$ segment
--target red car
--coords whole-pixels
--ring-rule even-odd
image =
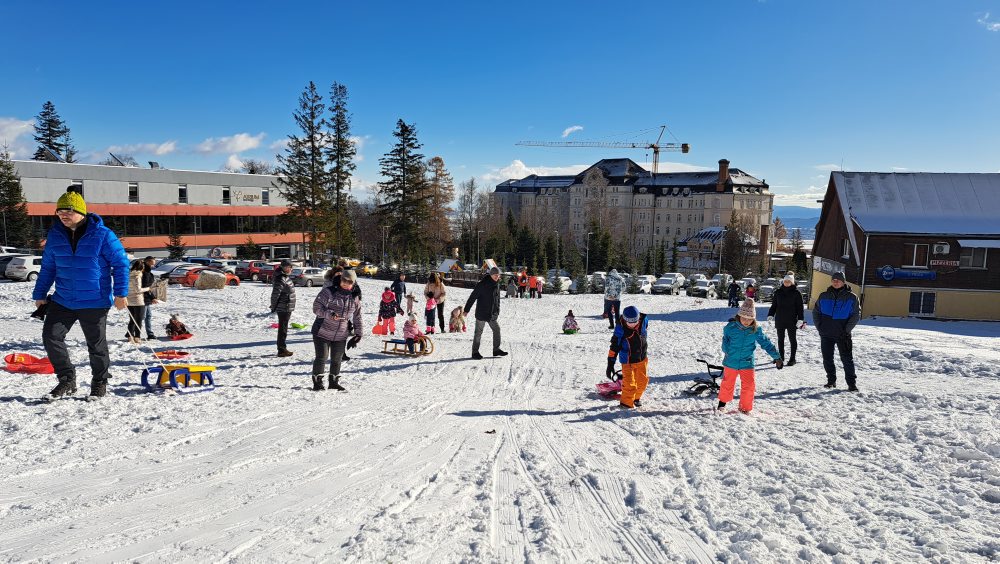
[[[225,275],[226,279],[226,285],[233,286],[237,286],[241,283],[239,277],[234,274],[212,267],[196,267],[188,270],[186,274],[180,279],[180,283],[184,286],[193,287],[200,275],[203,271],[214,272]]]

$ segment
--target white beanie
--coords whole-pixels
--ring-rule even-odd
[[[783,281],[787,281],[792,283],[793,286],[795,283],[794,275],[790,273],[783,278]]]

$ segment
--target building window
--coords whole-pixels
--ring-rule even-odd
[[[128,203],[139,203],[139,188],[138,183],[128,183]]]
[[[222,205],[231,205],[231,197],[230,195],[231,191],[229,187],[222,187]]]
[[[909,309],[909,314],[916,316],[931,316],[935,314],[936,293],[932,292],[910,292]]]
[[[846,259],[850,257],[850,240],[846,238],[842,240],[842,258]]]
[[[188,190],[186,184],[178,185],[178,203],[183,204],[188,204]]]
[[[84,184],[83,180],[73,180],[70,185],[67,189],[67,191],[71,191],[76,192],[82,196],[84,196]]]
[[[713,226],[720,226],[720,220],[721,222],[720,214],[714,214],[713,219]]]
[[[915,267],[926,268],[928,264],[929,244],[905,244],[902,265],[904,267]]]
[[[146,216],[146,235],[156,235],[156,216]]]
[[[961,250],[960,263],[960,268],[981,269],[986,269],[986,262],[987,248],[964,248]]]

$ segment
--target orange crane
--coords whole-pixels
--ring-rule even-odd
[[[687,143],[659,143],[667,126],[661,126],[659,135],[655,142],[616,142],[582,141],[553,142],[539,141],[522,141],[515,144],[521,146],[568,147],[574,147],[627,148],[653,149],[653,171],[655,175],[658,171],[659,155],[660,151],[678,151],[687,154],[691,146]]]

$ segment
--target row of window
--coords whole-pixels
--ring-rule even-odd
[[[900,264],[902,268],[928,268],[930,264],[930,244],[923,244],[905,243],[903,249]],[[958,267],[968,269],[986,269],[988,248],[962,247]],[[851,255],[851,248],[849,239],[842,239],[842,259],[849,259]]]
[[[140,184],[136,182],[128,182],[128,203],[140,203]],[[226,185],[221,188],[221,205],[232,205],[232,189]],[[178,204],[188,204],[188,187],[185,183],[178,185]],[[82,180],[74,180],[69,188],[84,196],[84,185]],[[261,189],[261,205],[269,205],[269,189]]]
[[[272,233],[277,231],[277,216],[102,216],[103,222],[121,236],[168,236],[173,230],[175,225],[181,235],[263,233]],[[33,227],[41,232],[47,231],[55,217],[45,216],[32,216]]]
[[[763,199],[746,200],[741,198],[739,200],[741,209],[767,209],[765,203],[769,200]],[[702,199],[698,200],[687,199],[683,200],[678,200],[676,208],[680,209],[685,208],[704,208],[706,200]],[[675,207],[673,204],[674,200],[666,198],[656,199],[656,207],[667,208],[671,208]],[[632,203],[636,207],[651,207],[652,202],[647,198],[641,198]],[[571,200],[571,206],[578,206],[582,205],[582,198],[574,196]],[[718,198],[712,198],[712,207],[717,209],[721,207],[721,200]],[[522,202],[527,205],[531,205],[532,196],[526,195],[522,197]],[[618,205],[619,198],[612,198],[612,205]],[[688,202],[685,207],[684,201]],[[548,200],[542,200],[544,203]]]

